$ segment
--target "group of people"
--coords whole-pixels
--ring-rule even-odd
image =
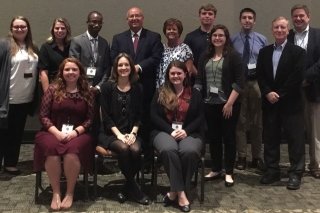
[[[199,8],[200,27],[186,35],[183,43],[180,38],[183,31],[182,22],[175,18],[167,19],[163,25],[163,32],[168,42],[161,44],[161,35],[143,27],[144,18],[143,11],[137,7],[130,8],[127,13],[128,30],[114,36],[111,45],[99,34],[103,24],[103,15],[97,11],[89,12],[87,19],[87,32],[72,38],[70,25],[65,18],[55,18],[51,28],[51,36],[39,49],[33,44],[30,23],[25,17],[19,16],[12,19],[8,38],[0,41],[0,91],[0,136],[2,140],[0,154],[4,167],[4,172],[14,175],[21,174],[17,166],[21,142],[27,115],[36,112],[38,96],[42,96],[39,113],[42,129],[35,135],[34,169],[47,171],[53,194],[50,207],[54,210],[67,209],[72,206],[75,183],[82,167],[86,172],[92,170],[92,158],[95,150],[102,155],[107,155],[109,150],[117,153],[120,169],[127,180],[116,197],[122,204],[130,196],[140,204],[149,205],[150,199],[140,188],[134,177],[140,169],[140,155],[143,151],[148,161],[152,156],[154,148],[159,155],[169,178],[170,189],[163,199],[165,205],[176,205],[183,213],[191,210],[188,192],[192,176],[196,170],[205,142],[209,142],[213,168],[204,178],[210,180],[224,177],[226,188],[234,185],[234,169],[247,169],[247,135],[251,143],[252,157],[251,166],[264,171],[260,183],[270,184],[280,180],[280,142],[283,130],[287,139],[290,164],[287,188],[292,190],[299,189],[305,165],[305,132],[310,146],[310,172],[316,178],[320,178],[319,103],[320,99],[320,30],[309,26],[310,12],[306,5],[296,5],[291,8],[291,15],[294,28],[289,31],[289,21],[284,17],[277,17],[272,22],[273,44],[268,45],[266,37],[253,30],[256,20],[256,13],[251,7],[240,10],[239,20],[242,30],[231,37],[227,26],[214,23],[218,10],[210,3]],[[67,188],[63,198],[60,189],[60,177],[63,170],[67,180]],[[42,92],[38,93],[38,82],[41,82]],[[265,145],[262,154],[262,140]]]

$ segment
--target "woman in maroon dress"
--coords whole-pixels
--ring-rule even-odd
[[[90,167],[92,158],[93,140],[88,131],[91,126],[94,112],[93,99],[86,79],[86,75],[84,69],[78,60],[73,58],[67,58],[62,62],[60,66],[57,80],[49,86],[48,90],[44,94],[40,109],[40,120],[43,127],[41,131],[37,133],[35,140],[35,154],[34,167],[35,171],[40,171],[44,167],[47,172],[53,192],[51,206],[51,210],[67,209],[71,207],[73,200],[73,194],[75,185],[81,166],[87,171]],[[61,165],[61,159],[63,159],[63,168],[67,181],[67,190],[64,198],[61,202],[60,182],[60,178],[62,170]]]

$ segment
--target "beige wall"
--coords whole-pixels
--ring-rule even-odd
[[[240,10],[244,7],[251,7],[257,11],[257,19],[256,30],[264,34],[272,41],[270,30],[270,23],[273,18],[280,15],[290,18],[290,7],[297,3],[303,3],[308,5],[311,10],[312,16],[312,25],[316,27],[320,27],[320,13],[319,15],[320,4],[320,0],[292,0],[288,1],[284,0],[217,0],[213,1],[203,0],[9,0],[1,2],[0,13],[0,37],[7,35],[10,21],[15,15],[23,15],[29,18],[31,23],[34,40],[39,45],[45,41],[49,34],[49,28],[54,17],[62,16],[68,19],[72,28],[72,35],[77,35],[85,31],[86,27],[86,17],[89,11],[94,10],[100,11],[104,16],[104,25],[102,29],[101,35],[107,38],[110,42],[113,35],[127,29],[125,17],[126,12],[129,7],[136,5],[144,9],[145,17],[145,27],[158,32],[162,33],[162,25],[165,19],[171,17],[175,17],[179,19],[183,22],[184,28],[183,39],[185,34],[198,26],[198,10],[199,6],[208,2],[212,3],[217,7],[218,11],[216,22],[224,24],[228,27],[232,34],[239,30],[238,16]]]

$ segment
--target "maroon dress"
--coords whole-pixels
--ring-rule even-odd
[[[89,106],[79,93],[67,93],[65,98],[60,102],[54,101],[54,93],[55,87],[51,84],[50,86],[43,96],[40,109],[40,119],[42,126],[42,130],[37,133],[35,137],[34,160],[34,171],[40,171],[44,169],[44,164],[47,156],[62,156],[68,153],[78,154],[82,167],[89,172],[92,168],[93,156],[93,137],[88,132],[89,129],[92,123],[94,112],[94,106]],[[52,134],[47,130],[52,126],[54,126],[61,131],[63,124],[72,124],[74,129],[80,125],[86,129],[86,132],[74,138],[66,143],[62,143]]]

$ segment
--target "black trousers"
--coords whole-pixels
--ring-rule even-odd
[[[279,173],[280,171],[279,163],[280,159],[280,154],[281,132],[283,129],[288,144],[289,162],[290,160],[289,176],[294,174],[301,176],[304,171],[305,163],[305,154],[304,131],[304,118],[303,111],[289,114],[281,112],[276,108],[263,111],[263,130],[264,152],[264,158],[267,170],[266,172],[271,173]]]
[[[214,105],[205,104],[205,113],[208,127],[207,138],[209,142],[210,148],[210,152],[212,160],[212,171],[216,172],[220,172],[223,168],[223,162],[226,174],[233,174],[233,170],[235,162],[236,154],[236,127],[238,119],[240,112],[240,104],[236,102],[233,106],[232,116],[227,119],[223,117],[223,113],[222,111],[224,104]]]
[[[16,167],[19,158],[20,148],[23,136],[27,115],[31,106],[30,102],[23,104],[9,104],[8,123],[8,129],[0,129],[0,136],[1,140],[0,145],[0,152],[1,166],[3,160],[4,167]]]

